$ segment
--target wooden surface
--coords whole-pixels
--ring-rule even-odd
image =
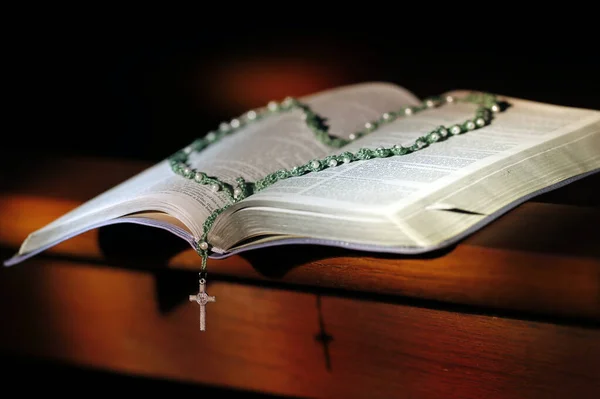
[[[539,315],[600,320],[600,250],[597,227],[600,223],[600,207],[595,206],[584,188],[600,183],[596,175],[552,193],[548,196],[553,202],[529,202],[518,207],[449,250],[420,257],[382,255],[319,247],[306,251],[304,247],[285,247],[254,251],[222,260],[211,260],[208,265],[211,275],[297,285],[407,297]],[[34,179],[30,179],[26,168],[17,168],[25,177],[3,186],[4,195],[0,199],[0,214],[11,216],[0,218],[0,245],[16,249],[29,233],[43,226],[85,201],[149,166],[138,162],[92,159],[63,159],[46,164]],[[120,266],[159,268],[166,266],[177,269],[198,270],[199,258],[194,251],[173,239],[169,234],[128,225],[108,227],[83,234],[48,250],[47,254]],[[131,248],[147,245],[150,240],[153,250],[145,254],[131,252]]]
[[[597,175],[518,207],[454,247],[429,256],[397,257],[321,248],[285,247],[255,251],[220,261],[211,261],[208,293],[218,300],[207,305],[207,332],[198,331],[198,305],[187,300],[196,289],[198,257],[177,238],[164,231],[129,225],[94,230],[66,242],[18,266],[0,269],[0,353],[51,360],[113,372],[298,397],[364,398],[597,398],[600,394],[600,287],[599,208],[588,190],[599,182]],[[44,164],[34,172],[22,166],[14,169],[23,178],[0,181],[0,256],[10,257],[27,234],[148,165],[135,162],[67,159]],[[130,255],[130,248],[143,243],[155,249],[151,253]]]
[[[161,279],[149,272],[125,270],[59,261],[38,259],[23,268],[4,269],[0,281],[0,348],[10,353],[27,354],[124,373],[210,384],[299,397],[378,398],[591,398],[600,391],[600,332],[596,329],[411,306],[397,301],[377,301],[325,295],[225,282],[210,282],[207,292],[217,297],[217,303],[207,305],[207,332],[198,332],[198,306],[183,296],[194,273],[169,280],[165,296],[174,295],[180,298],[168,311],[161,302],[170,301],[157,294]],[[329,337],[328,356],[318,335]],[[9,311],[17,305],[19,312]]]

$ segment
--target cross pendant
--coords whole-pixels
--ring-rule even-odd
[[[205,332],[206,328],[206,309],[205,307],[208,302],[216,302],[215,296],[209,296],[206,292],[206,280],[202,277],[199,282],[200,283],[199,288],[199,293],[195,295],[189,295],[189,301],[193,302],[197,302],[200,306],[200,330]]]

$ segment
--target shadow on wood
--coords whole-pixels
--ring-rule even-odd
[[[104,256],[103,263],[124,268],[146,270],[150,269],[165,268],[171,258],[190,247],[185,241],[169,232],[160,229],[128,223],[123,223],[98,228],[98,242],[100,250]]]
[[[294,268],[310,263],[317,264],[321,261],[325,262],[326,260],[334,258],[363,258],[366,256],[384,260],[423,259],[433,259],[442,257],[453,251],[456,247],[455,245],[442,249],[423,254],[415,255],[407,255],[380,253],[373,253],[351,250],[335,247],[312,245],[284,245],[280,246],[256,249],[246,252],[237,255],[249,262],[255,270],[265,277],[272,279],[282,279]]]

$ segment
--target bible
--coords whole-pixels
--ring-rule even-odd
[[[4,262],[6,266],[17,264],[63,241],[89,230],[116,223],[134,223],[164,229],[187,241],[199,254],[205,268],[207,257],[220,258],[262,247],[291,244],[338,246],[354,250],[406,254],[424,253],[452,245],[530,198],[599,171],[600,165],[600,111],[548,104],[503,95],[455,90],[422,100],[404,87],[384,82],[368,82],[334,88],[297,99],[290,98],[249,111],[221,125],[160,162],[85,203],[29,235],[14,256]]]

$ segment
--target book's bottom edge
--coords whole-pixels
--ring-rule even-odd
[[[342,248],[364,252],[413,255],[417,255],[437,251],[452,246],[490,223],[519,205],[533,198],[594,174],[600,171],[598,169],[583,173],[561,181],[555,184],[533,192],[510,203],[483,218],[458,235],[437,244],[423,247],[409,246],[386,246],[326,239],[321,239],[305,237],[283,238],[279,240],[246,245],[244,247],[218,253],[214,251],[208,256],[212,259],[223,259],[240,253],[262,248],[286,245],[315,245]],[[139,217],[129,217],[112,219],[91,225],[62,237],[58,240],[44,245],[30,252],[17,254],[2,263],[8,267],[22,262],[64,241],[82,233],[96,228],[119,223],[131,223],[161,228],[168,231],[185,240],[193,249],[195,245],[194,237],[188,232],[181,228],[162,221]]]
[[[342,241],[326,239],[302,238],[284,238],[254,245],[250,244],[239,249],[235,249],[221,253],[213,253],[209,257],[215,259],[223,259],[236,254],[257,249],[285,245],[314,245],[336,247],[365,252],[383,253],[403,255],[417,255],[437,251],[454,245],[523,203],[548,192],[558,189],[571,183],[584,178],[598,173],[600,169],[597,169],[568,178],[557,183],[531,193],[512,202],[479,220],[461,233],[449,239],[437,244],[423,247],[409,246],[383,246],[379,245],[354,243]]]
[[[111,225],[123,223],[130,223],[154,227],[166,230],[185,240],[187,242],[193,247],[195,246],[195,241],[191,234],[185,230],[177,226],[158,220],[140,217],[123,217],[109,220],[94,224],[73,232],[54,241],[46,244],[32,251],[24,253],[18,253],[3,262],[4,267],[8,267],[13,266],[26,260],[62,242],[88,231],[98,228]]]

